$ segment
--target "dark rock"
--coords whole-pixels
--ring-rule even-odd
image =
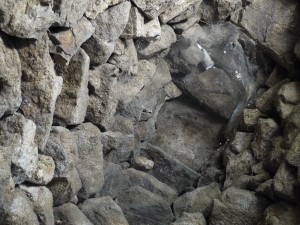
[[[286,78],[287,78],[287,74],[288,72],[278,65],[276,65],[271,73],[268,77],[266,81],[265,80],[265,85],[270,88],[274,86],[279,83]]]
[[[294,109],[291,114],[290,114],[286,120],[286,121],[283,134],[283,144],[282,142],[283,147],[288,149],[291,146],[294,139],[298,134],[300,131],[300,104],[298,104],[298,105],[294,107]]]
[[[290,148],[287,153],[286,158],[286,159],[288,162],[290,164],[298,168],[297,176],[300,185],[300,153],[299,149],[300,143],[300,131],[297,136],[295,138]]]

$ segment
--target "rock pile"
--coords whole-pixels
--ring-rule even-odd
[[[291,0],[61,0],[0,0],[0,225],[159,225],[231,225],[235,224],[258,225],[300,225],[300,68],[300,1]]]

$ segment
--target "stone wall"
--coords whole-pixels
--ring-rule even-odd
[[[206,225],[263,225],[300,224],[300,54],[300,1],[292,0],[81,0],[0,0],[0,225],[159,225]]]

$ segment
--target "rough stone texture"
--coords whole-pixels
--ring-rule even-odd
[[[53,11],[52,10],[51,3],[41,4],[40,0],[33,0],[17,1],[9,0],[1,3],[0,9],[1,15],[0,28],[4,31],[10,35],[25,38],[37,38],[43,35],[43,33],[47,31],[51,24],[55,22],[56,19]]]
[[[54,198],[54,205],[60,205],[69,201],[76,201],[76,196],[82,185],[76,167],[78,160],[78,152],[74,137],[68,129],[61,127],[56,126],[52,128],[47,144],[44,150],[44,154],[51,156],[53,158],[55,165],[55,171],[54,178],[48,186],[52,193]]]
[[[63,81],[61,77],[57,77],[54,68],[54,64],[50,56],[48,47],[49,41],[47,35],[44,34],[41,38],[35,41],[27,39],[19,39],[15,41],[21,61],[22,69],[22,103],[20,108],[25,117],[34,121],[37,126],[37,131],[35,141],[38,145],[40,152],[44,149],[49,135],[53,120],[53,116],[55,108],[55,104],[58,96],[60,94]]]
[[[39,154],[38,156],[38,160],[36,166],[36,168],[34,172],[32,177],[31,182],[32,183],[40,185],[45,185],[49,183],[52,179],[54,175],[55,165],[54,161],[53,161],[52,157],[44,155]]]
[[[298,225],[300,222],[299,214],[300,210],[299,206],[295,206],[284,202],[279,202],[269,206],[265,211],[264,214],[264,218],[257,224],[260,225],[266,225],[270,224],[275,225],[283,225],[287,224],[292,225]]]
[[[150,42],[145,45],[144,41],[140,39],[136,41],[136,45],[138,50],[139,56],[139,57],[148,59],[159,53],[163,50],[169,48],[172,44],[176,42],[176,36],[173,30],[170,26],[166,25],[162,25],[164,26],[161,26],[161,34],[159,39],[152,42]]]
[[[0,119],[5,113],[10,114],[17,110],[21,103],[21,89],[20,91],[21,83],[21,63],[17,52],[8,38],[2,31],[0,34],[0,47],[1,51],[0,58],[0,79],[1,83],[0,94]]]
[[[91,195],[96,193],[101,190],[104,182],[103,161],[102,145],[100,140],[101,138],[100,131],[97,127],[90,123],[84,123],[71,130],[78,148],[78,155],[79,159],[76,167],[78,171],[82,184],[82,188],[77,195],[86,199]]]
[[[282,86],[279,90],[277,94],[278,98],[276,102],[276,107],[277,111],[281,117],[281,118],[285,120],[291,113],[296,105],[300,104],[300,82],[291,82]]]
[[[283,147],[287,148],[291,148],[290,147],[294,139],[298,134],[300,130],[300,104],[298,104],[294,109],[288,118],[287,117],[286,123],[284,128],[283,137]]]
[[[91,19],[95,19],[97,15],[105,10],[110,6],[118,4],[124,1],[125,0],[90,0],[89,3],[88,7],[85,13],[86,16]]]
[[[172,24],[172,26],[176,33],[180,34],[194,25],[198,22],[200,21],[200,17],[196,15],[194,16],[192,16],[183,21],[183,22],[175,24]]]
[[[53,211],[52,206],[53,208],[53,197],[51,192],[45,187],[31,187],[23,185],[19,186],[26,194],[32,202],[34,211],[36,214],[40,225],[50,225],[54,224],[54,220]]]
[[[90,91],[89,95],[87,111],[86,120],[98,125],[107,130],[111,127],[114,122],[114,114],[115,114],[118,102],[117,93],[117,72],[118,72],[116,67],[110,64],[104,64],[98,67],[97,67],[90,71],[89,81]]]
[[[269,201],[263,197],[257,195],[253,192],[248,191],[234,188],[230,188],[223,192],[220,200],[215,199],[214,201],[212,213],[210,217],[210,225],[225,224],[234,224],[255,225],[262,219],[263,213],[269,204]]]
[[[164,88],[165,93],[166,95],[166,99],[164,100],[170,100],[181,96],[182,95],[182,91],[172,82],[168,83]]]
[[[170,224],[171,225],[205,225],[207,224],[205,219],[203,215],[200,213],[188,213],[184,212],[181,217],[176,220],[176,221]]]
[[[49,34],[51,40],[54,46],[53,49],[50,49],[50,53],[54,54],[54,58],[56,63],[64,64],[68,64],[70,61],[73,55],[77,52],[79,48],[86,40],[90,38],[93,33],[94,33],[95,29],[89,20],[87,20],[84,16],[78,23],[71,28],[69,29],[57,32],[57,33],[53,32]]]
[[[279,199],[277,195],[275,194],[274,185],[273,179],[270,179],[268,180],[260,185],[260,186],[257,187],[255,191],[259,194],[260,194],[268,198],[273,201],[278,201]]]
[[[199,174],[182,164],[171,156],[158,147],[148,144],[141,147],[141,155],[145,156],[150,159],[154,162],[154,167],[149,173],[151,174],[160,181],[166,184],[175,189],[180,193],[187,187],[194,186],[199,178]]]
[[[157,225],[157,223],[169,224],[173,219],[173,214],[170,207],[168,203],[159,196],[152,193],[138,186],[134,186],[129,189],[121,194],[117,197],[116,202],[121,208],[129,224],[152,225]]]
[[[300,41],[299,39],[295,46],[294,51],[294,52],[296,55],[299,61],[300,61]]]
[[[85,225],[93,225],[93,223],[84,215],[82,211],[80,211],[78,207],[75,205],[70,203],[66,203],[58,207],[53,207],[55,222],[57,224],[72,225],[76,224]]]
[[[241,8],[242,6],[242,0],[216,0],[217,4],[218,18],[222,20],[224,20],[226,19],[235,11]]]
[[[289,150],[288,151],[286,157],[286,161],[287,159],[288,163],[298,168],[297,177],[298,177],[298,181],[300,181],[300,153],[299,149],[300,143],[300,131],[297,136],[295,138]]]
[[[183,100],[179,101],[174,100],[174,101],[165,103],[165,105],[160,110],[156,124],[156,134],[150,141],[150,143],[161,148],[173,157],[182,163],[195,171],[199,171],[203,164],[213,153],[214,146],[219,146],[218,135],[224,125],[223,121],[211,116],[211,114],[198,108],[192,107],[194,106]],[[204,127],[207,129],[202,129]]]
[[[79,124],[83,122],[85,117],[88,103],[88,81],[89,73],[88,73],[90,61],[88,55],[81,48],[72,58],[70,63],[66,66],[58,65],[57,63],[56,68],[57,74],[61,76],[64,80],[61,93],[57,99],[56,106],[55,110],[56,122],[60,123],[64,125],[74,125]]]
[[[173,205],[175,217],[178,218],[182,216],[183,212],[194,213],[201,213],[206,217],[209,215],[213,207],[213,200],[219,198],[221,194],[220,187],[219,189],[219,184],[215,183],[203,187],[199,187],[193,191],[191,192],[186,193],[174,201]]]
[[[242,118],[242,122],[243,126],[247,129],[253,129],[257,124],[259,118],[265,115],[257,109],[256,108],[254,109],[244,109],[243,111]]]
[[[274,86],[278,83],[279,83],[287,77],[288,72],[280,66],[276,65],[271,73],[267,78],[263,84],[270,88]]]
[[[229,146],[231,151],[232,151],[237,154],[240,153],[245,150],[250,150],[251,146],[251,143],[254,137],[253,133],[240,132],[236,132],[236,133],[233,140],[231,141]]]
[[[128,224],[120,207],[115,203],[111,197],[107,196],[106,197],[87,199],[83,204],[79,205],[79,206],[81,210],[89,219],[94,225],[103,225],[101,224],[110,225],[128,225]]]

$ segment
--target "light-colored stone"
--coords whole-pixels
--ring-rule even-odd
[[[110,6],[112,6],[118,4],[122,2],[124,2],[124,0],[90,0],[89,3],[88,7],[85,13],[86,16],[91,19],[95,19],[97,15],[105,10]]]
[[[226,19],[233,13],[237,10],[241,8],[242,8],[242,0],[219,0],[215,1],[217,3],[218,19],[220,20],[224,20]]]
[[[31,183],[42,185],[45,185],[49,183],[52,179],[54,175],[55,165],[55,164],[52,158],[49,156],[39,154],[37,163],[36,168],[31,179]]]
[[[164,88],[164,89],[166,96],[165,100],[170,100],[178,97],[182,95],[182,91],[172,82],[168,83]]]
[[[191,27],[195,24],[199,22],[200,21],[200,17],[197,15],[193,16],[192,16],[188,18],[184,21],[180,23],[178,23],[171,25],[172,27],[175,31],[175,32],[180,34]]]
[[[180,218],[179,218],[174,222],[169,225],[205,225],[207,224],[205,218],[202,214],[203,213],[188,213],[184,212]]]
[[[245,127],[249,129],[254,128],[257,124],[259,118],[265,115],[257,109],[256,108],[254,109],[244,109],[243,112],[242,123]]]

